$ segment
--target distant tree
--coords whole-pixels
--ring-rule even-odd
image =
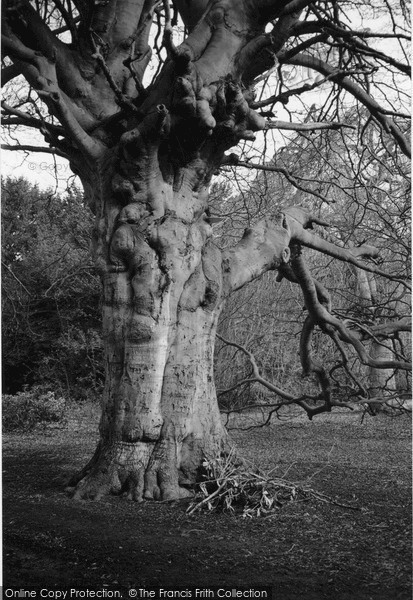
[[[24,385],[58,386],[73,398],[80,398],[92,393],[102,380],[101,366],[102,352],[99,312],[99,282],[93,271],[89,248],[92,217],[83,202],[83,195],[75,189],[61,197],[46,191],[41,191],[24,179],[5,178],[2,182],[2,326],[3,390],[7,393],[20,391]]]
[[[77,497],[99,497],[108,491],[123,491],[133,499],[154,498],[169,500],[188,496],[204,456],[216,456],[228,447],[228,439],[220,417],[213,378],[213,350],[219,314],[230,294],[271,269],[301,284],[308,313],[301,342],[303,367],[319,379],[320,389],[315,407],[302,398],[294,398],[311,416],[340,404],[331,394],[327,374],[313,359],[310,347],[316,325],[339,346],[349,345],[364,364],[380,368],[409,368],[402,356],[381,363],[370,356],[358,334],[330,310],[330,299],[311,273],[303,255],[304,246],[391,280],[395,277],[367,260],[378,253],[370,244],[348,250],[308,230],[314,225],[322,225],[325,220],[299,207],[286,208],[270,207],[264,220],[254,224],[240,240],[219,250],[212,237],[213,216],[209,214],[209,188],[213,175],[224,165],[241,166],[243,157],[225,152],[243,140],[254,141],[255,132],[287,129],[306,131],[345,127],[343,106],[352,99],[366,108],[370,118],[391,135],[401,152],[410,153],[406,131],[407,23],[409,16],[405,3],[360,4],[298,0],[173,0],[120,0],[116,2],[8,0],[3,11],[4,83],[22,74],[29,86],[11,94],[12,102],[3,103],[4,124],[13,129],[24,125],[39,130],[49,145],[39,149],[64,156],[81,179],[90,208],[96,217],[93,237],[95,260],[103,281],[103,330],[106,375],[99,443],[94,457],[73,482]],[[274,107],[324,85],[326,101],[314,122],[305,122],[303,114],[286,121],[274,119]],[[289,85],[297,79],[292,69],[317,72],[321,77],[310,85]],[[23,142],[7,144],[10,150],[37,151],[38,147]]]

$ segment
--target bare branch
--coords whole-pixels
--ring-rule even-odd
[[[347,343],[352,345],[356,351],[362,363],[378,369],[385,369],[389,368],[410,370],[411,364],[404,361],[393,360],[385,361],[373,359],[368,353],[359,338],[355,335],[338,319],[329,313],[326,307],[322,305],[319,301],[315,285],[310,272],[302,256],[300,247],[297,245],[292,255],[291,264],[298,281],[303,292],[305,303],[313,322],[328,330],[328,326],[333,327],[338,333],[341,339]]]
[[[29,296],[33,296],[32,295],[31,293],[23,283],[15,274],[9,265],[8,265],[2,260],[1,259],[1,263],[3,267],[4,267],[26,292]]]
[[[404,135],[393,121],[385,116],[383,108],[360,86],[354,81],[348,77],[336,73],[334,68],[327,63],[314,56],[304,53],[303,53],[284,59],[280,57],[280,62],[284,61],[288,64],[297,65],[307,67],[319,72],[334,82],[339,84],[342,88],[348,91],[368,109],[373,117],[380,123],[384,130],[392,135],[406,156],[411,157],[411,148],[408,138]]]
[[[306,230],[306,224],[310,217],[306,211],[294,206],[293,211],[290,209],[283,210],[286,217],[287,227],[291,235],[291,239],[296,241],[303,245],[333,257],[341,261],[346,262],[366,271],[380,275],[392,281],[399,282],[410,290],[410,285],[407,280],[396,277],[374,266],[358,260],[357,256],[363,256],[378,257],[378,250],[371,246],[365,245],[358,248],[355,255],[355,249],[349,249],[341,248],[313,234]]]
[[[20,144],[13,145],[5,144],[1,144],[1,148],[5,150],[12,151],[22,151],[29,152],[44,153],[56,155],[60,156],[64,158],[68,158],[68,156],[60,150],[58,148],[52,147],[32,146],[34,145]]]
[[[50,134],[56,136],[62,136],[66,134],[64,128],[47,122],[43,119],[39,119],[34,117],[28,113],[15,108],[9,105],[5,102],[1,102],[1,106],[7,115],[13,115],[19,120],[15,123],[38,129],[43,132],[46,138]],[[2,121],[4,125],[10,123],[3,117]],[[10,124],[14,124],[11,120]]]
[[[56,113],[60,121],[65,128],[66,132],[75,143],[79,150],[88,158],[95,159],[102,155],[104,150],[104,146],[88,134],[81,126],[63,99],[61,93],[56,91],[48,91],[38,90],[38,93],[45,101],[49,101],[55,108]]]
[[[109,84],[115,95],[118,102],[119,106],[125,108],[133,113],[137,113],[138,112],[136,107],[131,100],[131,99],[126,96],[118,86],[115,81],[106,62],[104,57],[100,51],[100,46],[96,43],[94,38],[95,36],[93,30],[91,33],[90,39],[94,50],[94,54],[92,56],[99,64]]]
[[[412,328],[412,321],[411,317],[404,317],[396,321],[383,323],[370,327],[371,332],[376,336],[380,336],[387,337],[396,333],[403,331],[410,332]]]
[[[303,187],[298,181],[296,176],[289,172],[286,168],[273,165],[264,165],[247,161],[243,161],[234,153],[225,156],[220,166],[228,166],[243,167],[248,169],[252,169],[278,173],[282,174],[296,189],[320,199],[328,205],[331,201],[326,197],[311,189]]]
[[[263,100],[251,103],[251,108],[255,110],[274,104],[278,102],[285,105],[288,103],[290,97],[294,96],[298,96],[306,92],[311,91],[325,84],[329,78],[325,77],[311,84],[307,83],[299,87],[284,91],[278,94],[275,94]]]
[[[325,388],[319,398],[323,400],[323,404],[316,406],[310,406],[306,400],[309,397],[306,395],[298,397],[292,395],[273,383],[262,377],[254,355],[244,346],[235,342],[228,340],[217,334],[217,337],[226,344],[235,347],[244,353],[247,357],[252,367],[254,376],[252,381],[257,382],[270,391],[283,399],[283,404],[296,404],[305,410],[310,420],[316,415],[325,412],[330,412],[332,406],[342,407],[352,409],[353,407],[349,404],[336,401],[331,398],[328,389],[330,385],[323,382]],[[266,408],[266,405],[262,405],[262,408]],[[243,383],[248,382],[245,379]]]
[[[345,123],[335,122],[328,123],[318,122],[296,123],[285,121],[280,121],[268,121],[266,125],[266,129],[274,129],[299,131],[312,131],[328,129],[333,130],[337,130],[342,128],[346,128],[355,129],[355,127],[351,125]]]

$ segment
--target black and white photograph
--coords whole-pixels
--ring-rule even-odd
[[[48,600],[410,600],[412,595],[411,180],[411,6],[404,0],[2,0],[1,298],[2,302],[2,598]]]

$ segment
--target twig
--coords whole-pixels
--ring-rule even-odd
[[[1,263],[3,267],[7,269],[7,270],[12,276],[21,286],[27,293],[30,296],[32,296],[31,292],[27,289],[27,288],[22,282],[14,273],[10,267],[2,260]]]

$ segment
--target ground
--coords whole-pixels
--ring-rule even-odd
[[[251,520],[224,514],[186,514],[186,504],[145,502],[137,504],[113,497],[98,502],[72,501],[64,492],[65,481],[83,464],[95,448],[97,409],[89,406],[76,409],[64,429],[46,429],[28,434],[4,434],[3,439],[4,587],[27,588],[31,587],[100,589],[105,586],[122,590],[128,598],[128,589],[149,586],[237,586],[269,585],[273,587],[273,600],[403,600],[411,597],[411,469],[410,420],[409,416],[365,418],[361,423],[361,413],[323,415],[311,422],[297,416],[258,430],[233,433],[239,448],[246,457],[291,480],[310,482],[313,488],[361,508],[356,511],[316,501],[289,504],[269,518]]]

